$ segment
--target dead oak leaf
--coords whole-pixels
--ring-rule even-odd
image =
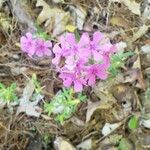
[[[70,15],[69,13],[57,8],[52,8],[43,0],[38,0],[36,4],[36,7],[41,7],[39,6],[43,7],[43,8],[39,15],[37,19],[37,22],[39,25],[45,22],[45,26],[47,31],[50,32],[52,31],[53,35],[55,36],[60,34],[65,31],[65,28],[67,24],[70,19]]]

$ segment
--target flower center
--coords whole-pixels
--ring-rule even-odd
[[[95,50],[96,48],[95,44],[92,42],[90,44],[90,48],[91,50]]]

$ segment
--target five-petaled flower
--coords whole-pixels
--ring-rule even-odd
[[[29,32],[27,33],[26,34],[26,35],[21,37],[20,41],[21,45],[21,47],[22,51],[26,52],[31,58],[32,56],[35,52],[35,41],[33,39],[33,35]]]
[[[50,56],[51,55],[51,51],[50,48],[52,48],[52,44],[51,41],[44,41],[43,39],[39,38],[34,38],[32,33],[28,32],[27,34],[26,32],[26,35],[21,37],[20,41],[21,45],[21,50],[26,53],[31,57],[37,56],[38,57]]]

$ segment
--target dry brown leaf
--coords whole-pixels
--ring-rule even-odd
[[[4,35],[0,29],[0,47],[6,44],[6,39]]]
[[[126,20],[123,18],[119,16],[114,16],[110,19],[110,23],[114,26],[117,26],[125,28],[129,28],[130,27],[130,23]]]
[[[140,53],[138,48],[136,47],[135,51],[134,51],[137,55],[138,56],[135,62],[134,63],[132,68],[137,69],[135,68],[139,68],[141,71],[141,66]]]
[[[146,87],[143,76],[141,68],[141,65],[140,54],[139,50],[136,46],[135,52],[137,55],[138,56],[136,61],[134,63],[132,68],[135,69],[139,68],[137,69],[139,69],[139,74],[137,78],[138,81],[140,85],[144,90]]]
[[[77,7],[72,7],[73,11],[74,11],[72,17],[73,15],[73,21],[76,21],[74,22],[75,26],[77,26],[78,29],[81,30],[83,29],[83,27],[87,14],[87,10],[84,8],[80,6],[75,6]]]
[[[57,137],[55,141],[54,140],[54,145],[56,149],[57,150],[77,150],[66,140],[65,140],[61,137]]]
[[[140,8],[140,3],[135,2],[135,0],[121,0],[121,2],[123,2],[128,8],[131,12],[137,15],[141,15]]]
[[[1,138],[7,134],[7,130],[9,129],[6,128],[6,124],[5,126],[1,121],[0,123],[0,138]]]
[[[42,6],[43,8],[39,15],[37,19],[37,22],[39,25],[43,23],[44,22],[45,22],[45,26],[47,31],[50,32],[51,32],[52,29],[53,36],[58,35],[65,31],[65,28],[67,24],[70,19],[70,16],[68,12],[64,12],[63,10],[56,8],[52,8],[43,0],[38,0],[36,4],[36,7],[38,7]]]
[[[108,104],[108,101],[100,101],[92,103],[91,101],[88,101],[88,107],[87,105],[88,110],[87,108],[86,118],[86,122],[89,122],[92,116],[96,110],[101,109],[111,109],[112,107],[112,103],[109,102]]]
[[[31,8],[30,9],[30,5],[25,4],[28,2],[24,0],[23,1],[21,0],[16,0],[18,1],[14,0],[10,0],[12,7],[12,13],[13,11],[16,16],[19,22],[26,24],[30,30],[31,30],[35,29],[34,22],[32,17],[35,16],[32,14],[34,14]]]
[[[143,25],[143,27],[142,25],[136,33],[134,33],[134,34],[131,41],[133,42],[139,39],[140,38],[145,34],[146,34],[147,30],[148,32],[149,26],[145,25]]]
[[[1,13],[0,11],[0,25],[4,31],[8,32],[9,29],[12,28],[10,21],[10,20],[6,15],[5,13]]]
[[[2,3],[3,5],[4,0],[0,0],[0,10],[2,7]]]
[[[110,0],[111,2],[115,2],[124,3],[128,8],[131,12],[137,15],[141,15],[140,8],[140,3],[135,2],[135,0]]]
[[[126,83],[131,83],[137,80],[138,80],[138,81],[140,85],[139,89],[140,88],[145,89],[146,85],[145,84],[141,70],[140,71],[137,67],[136,69],[131,69],[127,71],[124,75],[125,77],[124,81],[121,82]]]
[[[77,145],[77,149],[81,149],[88,150],[92,149],[92,139],[90,139],[92,138],[88,139],[84,141],[83,141],[79,144]]]

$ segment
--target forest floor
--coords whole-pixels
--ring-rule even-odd
[[[0,149],[3,150],[90,150],[143,150],[150,149],[150,51],[150,0],[53,0],[0,0]],[[107,71],[108,79],[102,80],[96,78],[95,85],[90,86],[89,80],[87,85],[85,85],[80,93],[76,92],[72,87],[66,89],[52,60],[56,54],[53,50],[51,56],[37,57],[31,57],[27,51],[24,50],[20,39],[27,38],[27,33],[37,33],[32,37],[44,39],[51,42],[54,46],[65,33],[70,33],[79,39],[84,33],[88,33],[91,37],[97,31],[105,35],[112,45],[116,45],[117,51],[110,56],[110,67]],[[78,84],[77,90],[82,87]],[[61,65],[65,64],[63,59]]]

